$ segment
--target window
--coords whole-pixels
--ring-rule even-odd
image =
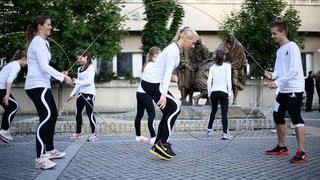
[[[132,73],[132,54],[130,53],[122,53],[117,56],[117,75],[121,77],[124,77],[126,75],[130,75],[131,77]]]
[[[301,54],[302,64],[303,68],[304,76],[307,76],[307,73],[310,71],[314,71],[315,68],[313,67],[315,66],[314,63],[314,54],[312,53],[306,52],[302,52]]]

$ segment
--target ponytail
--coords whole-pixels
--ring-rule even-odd
[[[43,15],[39,15],[35,17],[30,25],[28,25],[26,35],[26,46],[27,48],[36,34],[38,30],[38,25],[43,25],[47,19],[50,19],[49,16]]]
[[[160,53],[161,51],[159,47],[155,46],[154,46],[150,48],[146,56],[146,61],[143,67],[144,70],[144,68],[149,61],[154,62],[154,61],[153,59],[155,55]]]

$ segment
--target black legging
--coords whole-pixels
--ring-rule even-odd
[[[45,88],[36,88],[32,89],[26,90],[26,92],[29,97],[33,102],[35,106],[36,107],[40,122],[37,128],[36,138],[36,142],[37,158],[39,158],[41,154],[44,154],[46,149],[46,151],[50,151],[54,149],[53,139],[54,137],[55,126],[58,115],[57,109],[53,96],[51,89]]]
[[[210,96],[212,106],[212,110],[210,115],[210,119],[208,125],[208,129],[212,129],[213,121],[214,123],[216,113],[218,108],[218,104],[220,101],[221,111],[222,120],[223,132],[226,133],[227,133],[228,125],[228,117],[227,119],[229,101],[228,98],[228,94],[222,91],[213,91]]]
[[[179,105],[174,98],[170,92],[168,90],[168,95],[166,99],[167,101],[165,108],[161,110],[163,114],[159,124],[158,129],[157,137],[155,141],[155,145],[160,139],[162,143],[166,143],[167,142],[170,135],[175,122],[181,110]],[[160,87],[160,83],[150,83],[143,80],[142,79],[141,84],[141,85],[144,91],[153,98],[154,101],[157,102],[159,101],[161,96]]]
[[[94,116],[93,113],[94,101],[94,95],[81,93],[78,97],[76,103],[76,133],[81,133],[82,121],[82,112],[85,106],[86,108],[86,112],[89,119],[90,124],[92,133],[95,133],[96,129],[96,121]]]
[[[19,108],[19,106],[14,97],[13,97],[11,93],[9,98],[8,105],[8,106],[5,105],[3,101],[4,96],[5,98],[6,93],[6,89],[0,89],[0,96],[1,106],[3,107],[4,111],[2,116],[2,120],[1,129],[6,130],[8,130],[13,119],[16,113]]]
[[[141,136],[141,120],[144,114],[145,109],[146,110],[148,115],[148,127],[150,134],[151,138],[155,137],[156,135],[153,124],[154,123],[155,115],[155,111],[152,98],[148,94],[144,93],[137,92],[136,94],[137,104],[137,113],[135,119],[135,128],[136,134],[137,136]]]

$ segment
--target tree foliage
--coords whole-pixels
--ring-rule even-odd
[[[228,30],[233,30],[235,36],[238,40],[264,69],[267,68],[273,68],[275,60],[275,54],[278,47],[273,42],[271,38],[269,23],[273,21],[278,20],[286,21],[288,28],[288,39],[294,41],[302,48],[304,47],[304,37],[298,34],[298,30],[301,25],[301,21],[297,11],[293,7],[282,0],[245,0],[241,7],[240,11],[230,13],[232,14],[221,24],[219,36],[224,39]],[[257,76],[262,74],[263,72],[247,53],[247,57],[252,67],[252,75]]]
[[[159,2],[159,0],[144,0],[145,8],[145,15],[146,15],[145,19],[147,22],[144,27],[142,31],[142,42],[143,46],[142,48],[144,56],[152,46],[157,46],[162,49],[166,47],[172,40],[180,26],[182,22],[184,16],[184,12],[183,7],[176,2],[172,1],[167,1]]]
[[[2,12],[0,18],[0,59],[3,58],[8,61],[17,49],[25,49],[25,34],[21,33],[11,33],[14,32],[25,32],[28,26],[36,15],[41,14],[49,15],[52,22],[53,29],[49,40],[52,50],[52,62],[55,67],[61,70],[70,68],[70,65],[76,61],[75,54],[78,50],[83,50],[87,49],[96,37],[96,42],[92,44],[88,50],[91,54],[104,60],[110,60],[121,50],[120,43],[126,32],[123,28],[124,17],[120,13],[123,0],[61,0],[10,0],[0,2],[0,11]],[[60,49],[64,49],[67,55]],[[105,29],[106,31],[98,37]],[[61,47],[61,48],[55,43],[56,41]],[[69,57],[69,62],[67,57]]]

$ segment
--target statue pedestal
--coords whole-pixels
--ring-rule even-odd
[[[186,119],[190,120],[194,119],[208,119],[210,116],[211,110],[211,106],[182,106],[180,116],[179,114],[178,119]],[[251,108],[243,108],[237,105],[230,105],[228,111],[228,119],[234,119],[253,118],[259,118],[263,117],[263,114],[257,109],[256,109],[251,112]],[[220,119],[221,117],[221,110],[219,105],[216,115],[215,119]],[[161,115],[161,113],[157,111],[157,115]]]

